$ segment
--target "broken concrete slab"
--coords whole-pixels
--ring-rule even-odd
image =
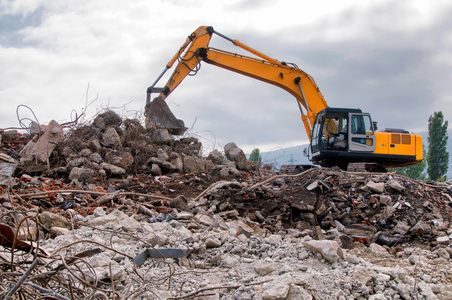
[[[227,158],[235,163],[237,167],[237,169],[242,170],[248,170],[249,168],[247,162],[246,156],[243,151],[243,150],[238,147],[235,143],[231,142],[224,146],[224,151]]]
[[[87,168],[73,167],[70,172],[68,179],[72,181],[73,180],[77,179],[78,180],[83,180],[81,181],[93,179],[95,175],[96,174],[94,170]]]
[[[108,127],[105,131],[102,136],[103,140],[102,141],[104,146],[110,148],[120,148],[121,146],[121,141],[120,137],[115,128],[112,127]]]
[[[187,156],[183,158],[183,162],[184,170],[185,172],[197,174],[197,173],[206,171],[205,163],[202,158],[195,157],[191,156]]]
[[[405,187],[397,181],[395,180],[389,180],[389,181],[385,183],[385,185],[399,192],[401,192],[405,190]]]
[[[369,181],[366,185],[370,190],[376,193],[382,194],[384,192],[384,188],[385,184],[382,182],[377,182]]]
[[[308,249],[316,253],[317,252],[321,254],[325,259],[331,263],[333,263],[337,262],[339,258],[344,260],[344,254],[337,242],[333,241],[323,240],[319,241],[315,240],[311,240],[311,241],[304,242],[303,245]]]
[[[51,120],[48,125],[42,125],[41,128],[42,135],[38,137],[36,141],[31,140],[22,150],[20,153],[21,157],[21,162],[32,162],[36,158],[39,162],[46,163],[53,151],[61,140],[62,139],[63,131],[60,125],[56,121]]]
[[[187,255],[191,252],[186,249],[172,249],[160,248],[158,249],[150,248],[134,257],[134,261],[137,267],[139,267],[149,258],[156,258],[160,259],[171,258],[182,258],[187,257]]]
[[[9,184],[16,169],[18,165],[18,161],[17,161],[13,158],[5,154],[1,153],[0,154],[0,186],[5,186]]]
[[[209,160],[211,160],[214,164],[218,165],[222,165],[224,161],[224,156],[219,150],[215,149],[214,150],[210,152],[207,158]]]

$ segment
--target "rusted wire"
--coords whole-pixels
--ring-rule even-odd
[[[33,262],[28,269],[21,277],[18,281],[10,290],[6,295],[4,298],[4,300],[8,300],[20,287],[30,275],[33,270],[36,266],[38,262],[38,258],[35,258]]]
[[[30,251],[24,251],[16,246],[18,242],[17,236],[19,232],[24,232],[26,236],[31,236],[29,223],[30,219],[35,219],[37,228],[40,224],[37,220],[38,213],[31,216],[26,216],[19,220],[14,232],[14,237],[8,237],[12,240],[9,249],[9,255],[2,254],[2,259],[8,255],[8,260],[7,260],[9,271],[4,272],[0,272],[0,299],[11,299],[13,294],[18,297],[24,299],[41,299],[47,296],[58,299],[78,299],[91,297],[91,299],[108,299],[108,295],[113,295],[117,298],[122,298],[115,290],[115,286],[113,280],[112,270],[110,270],[111,290],[99,287],[100,282],[97,277],[95,269],[85,260],[81,257],[64,257],[62,251],[81,243],[88,243],[92,245],[97,245],[123,256],[133,261],[133,257],[112,248],[90,240],[83,240],[72,243],[59,248],[50,256],[45,258],[46,264],[38,257],[38,247],[30,247]],[[14,218],[7,218],[10,216],[19,215],[15,212],[8,212],[8,214],[1,215],[1,219],[14,225]],[[141,282],[146,282],[134,265],[134,270]],[[7,249],[3,241],[7,241],[2,239],[2,245],[0,245],[0,249]],[[27,257],[33,257],[32,263]],[[64,266],[54,268],[55,265]],[[94,250],[94,254],[99,253]]]
[[[116,249],[111,242],[107,245],[88,239],[82,239],[64,245],[55,250],[52,254],[48,256],[41,254],[36,246],[25,250],[10,244],[8,254],[3,253],[1,257],[8,257],[7,264],[9,270],[0,273],[0,299],[13,296],[24,299],[42,299],[47,297],[57,299],[127,299],[143,292],[149,292],[155,294],[153,289],[166,283],[168,290],[173,287],[174,276],[177,276],[177,266],[170,261],[158,260],[169,268],[157,276],[151,269],[146,277],[139,273],[132,256]],[[67,257],[68,252],[73,253],[73,249],[82,243],[86,249],[92,246],[98,246],[102,249],[110,251],[131,261],[133,265],[126,272],[135,275],[129,289],[117,290],[112,265],[109,266],[109,275],[105,281],[98,277],[95,269],[84,257],[89,257],[100,252],[89,250]],[[24,233],[28,240],[36,244],[35,237],[31,233],[31,223],[36,223],[35,227],[40,227],[38,212],[34,211],[32,215],[26,215],[26,211],[11,211],[0,216],[2,223],[9,223],[14,229],[14,242],[20,233]],[[78,223],[72,223],[72,228],[80,225],[90,227],[95,231],[100,231],[112,236],[119,235],[132,239],[149,248],[154,248],[151,244],[131,234],[102,229]],[[158,268],[162,270],[160,265],[151,260],[151,268]],[[4,252],[9,248],[3,243],[0,248]]]

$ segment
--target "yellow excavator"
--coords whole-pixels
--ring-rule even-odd
[[[146,127],[153,123],[168,129],[172,134],[181,135],[187,130],[183,122],[175,117],[168,107],[165,100],[187,75],[195,75],[202,61],[206,63],[274,85],[283,89],[295,97],[301,114],[301,118],[310,141],[310,160],[315,164],[326,167],[338,166],[342,169],[355,171],[359,170],[382,171],[386,168],[399,167],[419,163],[423,158],[422,137],[401,129],[386,129],[378,131],[369,113],[364,113],[359,109],[329,107],[313,78],[294,64],[274,59],[236,40],[230,38],[216,31],[210,26],[201,26],[188,36],[184,43],[166,66],[164,70],[147,90],[145,113],[146,119]],[[234,45],[243,49],[257,57],[250,57],[209,47],[209,42],[214,34],[219,36],[229,41]],[[158,82],[177,60],[178,62],[171,76],[164,87],[155,87]],[[151,101],[151,93],[160,94]]]

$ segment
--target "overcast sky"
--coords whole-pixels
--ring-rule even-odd
[[[222,34],[242,42],[278,60],[294,63],[313,77],[330,106],[359,108],[370,113],[380,128],[403,128],[416,133],[427,132],[428,117],[435,111],[442,111],[446,120],[452,120],[452,2],[448,0],[349,1],[259,0],[206,1],[200,0],[154,0],[150,1],[94,0],[63,1],[55,0],[0,0],[0,128],[20,126],[16,112],[18,105],[29,106],[40,123],[45,124],[53,119],[61,123],[71,121],[75,114],[83,112],[86,103],[95,100],[86,110],[87,120],[102,109],[111,108],[122,115],[132,118],[143,113],[146,90],[154,81],[191,32],[201,25],[209,25]],[[259,147],[262,151],[302,144],[308,141],[295,100],[290,94],[276,87],[204,63],[196,76],[186,78],[167,100],[173,112],[191,128],[190,133],[203,141],[205,150],[219,149],[231,140],[247,152]],[[244,52],[215,35],[209,45],[232,52]],[[31,112],[24,107],[19,107],[19,118],[32,118]]]

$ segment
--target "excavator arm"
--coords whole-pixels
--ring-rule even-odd
[[[360,109],[340,108],[332,108],[328,106],[313,78],[294,64],[278,61],[236,40],[231,39],[215,31],[212,27],[202,26],[193,32],[178,51],[168,63],[165,69],[148,89],[145,110],[147,128],[156,123],[168,129],[173,135],[181,135],[187,130],[181,120],[176,119],[166,104],[165,100],[189,74],[194,76],[203,62],[271,84],[283,89],[295,97],[301,113],[301,117],[310,141],[311,161],[322,166],[338,166],[343,169],[358,170],[364,168],[370,170],[380,170],[387,167],[398,167],[417,163],[422,160],[422,138],[418,135],[413,134],[397,129],[392,129],[376,132],[376,127],[369,113],[363,113]],[[229,41],[234,45],[254,55],[250,57],[209,47],[209,43],[214,33]],[[156,87],[157,83],[163,76],[177,62],[174,70],[164,87]],[[157,97],[151,101],[151,93],[159,93]]]
[[[181,121],[175,118],[164,101],[171,93],[187,76],[196,74],[201,61],[274,85],[280,87],[295,97],[301,113],[301,117],[309,139],[317,113],[328,106],[313,78],[293,64],[278,61],[236,40],[231,39],[217,32],[211,27],[201,26],[190,35],[179,50],[168,63],[165,69],[153,84],[148,88],[145,111],[146,117],[146,125],[151,121],[167,128],[173,128],[173,134],[182,133],[186,130]],[[208,47],[213,34],[226,39],[235,45],[257,56],[257,58],[242,55]],[[163,88],[155,87],[158,82],[177,60],[178,62],[171,76]],[[159,93],[158,97],[151,101],[151,93]]]

